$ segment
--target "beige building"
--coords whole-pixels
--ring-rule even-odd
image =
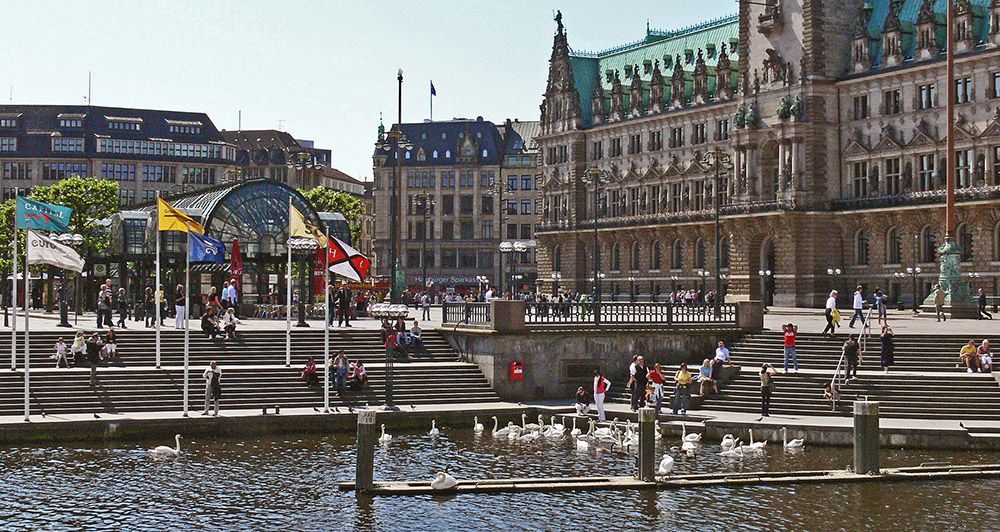
[[[741,2],[739,14],[673,32],[648,29],[643,40],[592,54],[571,50],[560,19],[554,42],[548,83],[542,107],[542,131],[538,139],[544,159],[539,240],[541,279],[560,271],[563,285],[591,291],[595,213],[605,292],[636,290],[647,297],[680,286],[712,288],[716,271],[714,223],[716,191],[721,205],[720,269],[730,300],[769,296],[776,304],[821,304],[832,285],[851,291],[855,282],[884,288],[893,299],[912,299],[911,281],[895,276],[909,267],[921,266],[916,297],[923,298],[937,277],[936,248],[944,239],[944,7],[925,0],[820,2],[779,0],[769,7]],[[1000,262],[1000,4],[979,0],[958,2],[956,24],[958,126],[956,167],[959,229],[963,271],[978,273],[972,284],[996,294]],[[594,167],[606,175],[595,207],[592,186],[583,179]],[[711,152],[724,152],[718,180]],[[840,269],[839,279],[826,273]]]

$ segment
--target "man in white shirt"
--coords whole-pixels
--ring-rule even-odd
[[[718,346],[715,352],[715,356],[714,358],[724,364],[731,366],[733,365],[730,359],[730,352],[723,341],[719,341]]]
[[[488,302],[492,300],[494,295],[494,293],[492,287],[491,287],[489,288],[488,288],[485,294],[485,301]]]
[[[236,282],[232,280],[229,284],[228,288],[225,288],[222,297],[226,301],[227,307],[235,309],[234,310],[236,313],[238,294],[237,296]]]
[[[852,318],[849,324],[849,328],[854,328],[855,321],[860,318],[862,326],[866,323],[863,316],[864,301],[863,290],[862,286],[858,285],[853,296],[853,313]]]
[[[835,330],[833,316],[833,312],[836,311],[836,299],[838,294],[838,290],[832,290],[826,302],[824,315],[828,323],[821,334],[826,335],[828,331],[831,336],[833,336]]]

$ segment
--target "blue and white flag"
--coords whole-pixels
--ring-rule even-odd
[[[69,232],[69,223],[73,210],[66,206],[42,202],[19,196],[16,199],[16,217],[18,229],[35,229],[56,232]]]
[[[189,232],[189,258],[190,262],[205,262],[223,264],[226,249],[223,243],[213,238],[192,232]]]

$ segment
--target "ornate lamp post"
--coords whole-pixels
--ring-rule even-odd
[[[907,267],[905,272],[895,272],[894,276],[901,279],[909,277],[912,279],[912,288],[913,298],[912,309],[914,314],[918,313],[919,306],[918,301],[917,282],[918,276],[922,273],[922,269],[918,266],[914,267]]]
[[[592,185],[593,189],[593,293],[595,324],[600,325],[601,281],[602,277],[599,272],[600,268],[600,254],[598,238],[598,226],[600,214],[599,200],[601,186],[607,184],[610,180],[608,172],[599,168],[595,167],[588,170],[582,178],[584,183]]]
[[[306,258],[315,253],[318,244],[314,239],[294,237],[289,239],[288,244],[291,248],[294,254],[299,255],[300,261],[300,274],[298,308],[298,321],[295,327],[310,327],[306,321],[305,310],[305,302],[308,298],[306,280],[309,275],[307,268]],[[287,275],[291,275],[290,271]]]
[[[476,278],[479,288],[479,298],[484,298],[485,290],[484,286],[488,285],[489,281],[487,277],[479,274]]]
[[[403,72],[400,68],[397,75],[398,87],[398,115],[397,128],[387,132],[385,138],[376,143],[376,147],[386,152],[393,151],[395,155],[395,163],[392,174],[390,186],[390,291],[389,295],[391,303],[398,303],[400,298],[400,285],[405,283],[397,282],[400,269],[399,253],[400,237],[399,233],[400,219],[400,188],[399,181],[402,175],[402,150],[410,150],[414,147],[402,132],[402,92]]]
[[[66,273],[63,271],[63,277],[58,292],[58,297],[60,316],[60,321],[56,326],[63,327],[69,327],[73,326],[68,322],[68,308],[65,291],[66,279]],[[63,244],[77,249],[84,243],[84,238],[82,235],[73,233],[65,233],[54,236],[54,239]],[[78,298],[74,297],[76,309],[76,317],[78,321],[80,311],[78,303]],[[78,295],[78,290],[79,278],[74,285],[74,296]]]
[[[427,273],[427,263],[426,258],[428,234],[429,230],[428,223],[428,218],[436,205],[436,201],[433,196],[425,192],[421,192],[412,198],[412,206],[422,218],[423,226],[423,231],[421,235],[422,247],[420,264],[422,272],[422,282],[428,290],[433,285],[428,282]]]
[[[516,266],[517,256],[526,252],[528,248],[524,242],[516,241],[504,241],[500,243],[499,248],[501,255],[509,255],[510,271],[510,275],[511,281],[510,290],[513,298],[516,291],[516,286],[515,282],[516,278]]]
[[[635,304],[637,296],[636,291],[636,287],[635,283],[636,281],[634,276],[630,276],[626,279],[630,282],[630,302]]]
[[[495,208],[498,219],[498,237],[502,239],[504,235],[506,215],[508,215],[506,206],[503,199],[504,193],[512,191],[502,179],[502,176],[499,181],[495,178],[491,180],[487,192],[498,199]],[[497,288],[499,293],[503,294],[503,286],[504,280],[502,259],[497,270],[497,277],[499,285]],[[506,236],[511,237],[511,235]]]
[[[762,278],[764,293],[763,304],[764,302],[764,311],[767,312],[768,303],[770,299],[771,287],[773,279],[773,271],[769,270],[759,270],[758,273]]]
[[[310,188],[305,179],[306,171],[322,167],[313,154],[307,151],[300,151],[289,155],[287,166],[290,170],[297,170],[299,177],[299,186],[304,189]]]
[[[701,279],[701,289],[702,297],[704,298],[706,291],[706,279],[713,274],[707,270],[700,270],[696,273]],[[717,286],[722,284],[721,283],[717,283]]]
[[[703,163],[712,165],[714,169],[714,215],[715,269],[715,313],[718,317],[721,313],[721,274],[722,265],[721,260],[721,224],[720,220],[721,214],[721,165],[729,166],[732,162],[728,154],[716,147],[712,151],[706,152],[703,158]],[[704,277],[702,291],[704,295]]]
[[[560,287],[559,282],[562,278],[562,274],[559,272],[552,272],[551,276],[553,283],[553,294],[558,295]]]

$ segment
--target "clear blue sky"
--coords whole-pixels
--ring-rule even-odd
[[[324,1],[100,1],[5,0],[0,6],[6,50],[0,61],[0,97],[7,103],[12,86],[14,103],[83,103],[87,88],[87,71],[93,71],[93,104],[207,112],[219,129],[236,129],[239,109],[245,129],[281,128],[300,138],[316,140],[317,146],[333,149],[333,165],[361,179],[371,179],[371,153],[380,111],[385,111],[387,125],[396,120],[396,68],[404,68],[403,120],[418,121],[428,117],[429,81],[433,79],[438,94],[434,102],[434,118],[468,117],[537,119],[555,25],[551,15],[561,8],[572,48],[596,50],[643,38],[647,19],[654,28],[672,29],[737,11],[736,0],[586,1],[442,1],[436,0]]]

